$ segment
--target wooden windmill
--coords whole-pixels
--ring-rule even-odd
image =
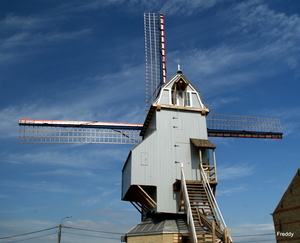
[[[106,122],[35,120],[23,119],[19,120],[20,129],[19,142],[24,143],[96,143],[129,144],[137,145],[129,152],[122,171],[122,200],[129,201],[141,214],[143,221],[127,233],[123,240],[127,242],[214,242],[218,240],[225,243],[231,242],[227,227],[217,204],[215,197],[216,187],[218,183],[216,163],[215,146],[207,137],[232,137],[255,138],[282,139],[281,122],[277,119],[224,115],[212,115],[201,97],[199,90],[192,84],[180,69],[168,80],[166,73],[166,57],[164,15],[155,13],[145,13],[144,18],[146,65],[146,108],[147,114],[143,124],[114,123]]]

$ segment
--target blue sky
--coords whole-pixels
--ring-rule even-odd
[[[299,98],[300,58],[300,2],[289,0],[249,0],[245,1],[225,0],[168,0],[164,1],[134,0],[95,0],[75,1],[59,0],[43,1],[1,0],[0,5],[0,146],[0,237],[49,228],[58,225],[62,217],[70,215],[74,217],[64,220],[65,226],[125,233],[140,221],[139,213],[131,204],[120,200],[121,170],[131,145],[77,144],[18,144],[18,119],[47,119],[143,123],[145,116],[145,73],[143,19],[143,12],[159,12],[165,14],[167,50],[167,69],[169,78],[177,71],[177,64],[173,61],[180,57],[183,73],[201,92],[202,97],[212,113],[277,118],[281,119],[284,136],[282,140],[211,138],[216,147],[219,182],[217,190],[217,200],[232,235],[247,235],[273,233],[272,213],[299,166],[300,114]],[[99,242],[98,238],[74,235],[69,233],[95,234],[91,232],[65,231],[61,239],[65,242]],[[272,234],[252,237],[235,237],[235,242],[274,240]],[[56,241],[56,229],[39,234],[54,233],[29,242],[37,242],[42,238],[44,243]],[[118,239],[102,239],[106,242],[119,242],[119,235],[107,234],[96,234],[99,236]],[[0,242],[14,242],[24,238],[5,239]]]

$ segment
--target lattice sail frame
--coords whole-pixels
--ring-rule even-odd
[[[146,70],[146,114],[147,114],[152,103],[155,99],[157,95],[162,84],[167,82],[166,59],[165,31],[164,22],[164,15],[157,13],[144,13],[144,22],[145,44]]]
[[[138,144],[142,139],[139,134],[142,127],[142,124],[113,123],[97,122],[71,121],[43,120],[28,120],[22,119],[18,121],[20,126],[19,135],[19,143],[94,143],[117,144]]]
[[[279,119],[266,118],[246,116],[231,115],[217,114],[209,114],[207,117],[207,128],[209,137],[233,137],[256,138],[281,139],[283,135],[282,130],[281,124]]]
[[[28,120],[22,119],[18,121],[20,126],[19,135],[19,143],[96,143],[119,144],[138,144],[142,139],[140,132],[143,126],[142,124],[112,123],[99,122],[40,120]],[[152,103],[155,99],[162,85],[167,82],[166,71],[166,55],[164,15],[157,13],[144,13],[144,20],[145,42],[146,68],[146,111],[148,111]],[[262,118],[245,116],[222,115],[210,114],[207,117],[207,131],[209,137],[234,137],[257,138],[282,139],[282,131],[279,119]]]
[[[19,143],[95,143],[118,144],[137,144],[143,139],[140,135],[143,125],[141,124],[117,123],[97,122],[75,121],[36,120],[30,120],[22,119],[18,121],[20,126],[19,135]],[[231,115],[209,114],[207,117],[207,131],[209,137],[229,137],[252,138],[282,139],[282,130],[280,120],[276,119],[255,117]]]

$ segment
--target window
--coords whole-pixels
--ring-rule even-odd
[[[191,106],[190,93],[191,92],[186,92],[186,106]]]
[[[184,79],[179,79],[178,81],[174,83],[172,89],[171,93],[172,97],[172,103],[173,105],[182,106],[191,106],[190,94],[187,90],[188,83],[183,80]]]

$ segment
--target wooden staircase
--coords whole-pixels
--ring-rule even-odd
[[[202,181],[188,181],[187,179],[186,184],[192,215],[198,243],[215,243],[217,239],[221,240],[224,239],[224,233],[221,229],[215,213],[212,205],[208,195],[207,189]]]
[[[219,208],[214,196],[213,188],[216,186],[216,180],[208,179],[202,166],[200,166],[200,170],[201,180],[186,180],[184,173],[183,164],[181,164],[181,180],[177,180],[174,184],[174,190],[180,187],[179,212],[184,210],[187,216],[187,222],[189,226],[190,236],[190,243],[214,243],[218,242],[227,243],[232,243],[232,240],[230,236],[229,230],[226,225]]]

